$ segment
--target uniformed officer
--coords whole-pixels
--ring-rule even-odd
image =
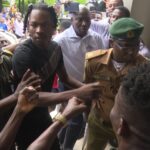
[[[85,71],[85,82],[88,83],[99,81],[101,85],[101,91],[100,95],[99,100],[93,100],[92,103],[91,109],[88,120],[88,129],[87,150],[103,150],[108,142],[113,146],[118,147],[116,142],[114,133],[111,126],[109,117],[111,109],[114,103],[114,99],[119,87],[122,77],[127,74],[129,69],[137,65],[148,61],[145,58],[138,54],[140,40],[140,36],[142,32],[144,27],[142,24],[131,18],[121,18],[114,22],[111,26],[109,30],[111,36],[110,43],[112,48],[108,50],[98,50],[93,52],[89,52],[86,54]]]

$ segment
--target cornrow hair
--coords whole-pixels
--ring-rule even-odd
[[[58,22],[57,15],[54,8],[51,6],[49,6],[44,3],[39,3],[37,4],[33,4],[35,5],[31,4],[29,5],[28,8],[27,12],[24,19],[24,34],[26,31],[26,29],[28,25],[28,19],[32,11],[32,10],[36,9],[43,10],[49,12],[51,18],[54,24],[54,27],[56,30]]]

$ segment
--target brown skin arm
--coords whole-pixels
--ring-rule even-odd
[[[18,112],[17,108],[15,108],[10,118],[7,123],[3,129],[0,134],[0,149],[2,149],[9,150],[13,143],[17,132],[23,119],[25,115]]]
[[[98,82],[96,83],[95,83],[84,85],[79,88],[73,90],[57,93],[43,92],[39,92],[39,97],[38,106],[47,106],[53,104],[57,104],[62,102],[69,101],[67,100],[74,96],[81,98],[81,99],[90,100],[94,97],[98,97],[99,95],[100,86]],[[36,75],[29,70],[27,70],[27,71],[24,75],[22,79],[15,92],[15,93],[1,101],[0,100],[0,105],[1,111],[4,110],[3,107],[11,107],[15,105],[17,100],[19,91],[25,87],[26,86],[32,86],[37,90],[41,89],[40,88],[40,84],[41,80],[40,80],[38,75]]]
[[[43,92],[39,92],[39,97],[38,106],[48,106],[53,104],[57,104],[59,103],[69,101],[67,100],[74,96],[78,97],[82,99],[84,99],[84,101],[89,101],[93,98],[91,97],[97,97],[100,95],[98,94],[100,89],[99,83],[91,83],[93,84],[88,84],[81,87],[77,89],[67,91],[58,93]],[[15,106],[16,102],[17,102],[18,92],[16,91],[15,93],[4,99],[0,101],[0,111],[1,113],[4,109],[5,108],[9,108]],[[19,86],[21,86],[20,88],[24,86],[25,84],[30,86],[34,84],[25,82],[26,83],[22,83],[24,84]],[[39,82],[38,79],[34,82]],[[38,89],[38,86],[37,87]]]
[[[67,91],[58,93],[57,93],[39,92],[39,106],[47,106],[53,104],[57,104],[62,102],[69,101],[67,100],[74,96],[81,98],[81,99],[90,100],[94,97],[98,97],[100,95],[98,95],[100,88],[100,87],[99,83],[95,83],[89,84],[86,85],[75,79],[69,76],[66,71],[64,64],[62,62],[62,64],[59,68],[57,72],[61,81],[65,83],[69,86],[73,88],[78,88],[76,89]]]
[[[39,136],[28,148],[27,150],[35,150],[33,149],[40,150],[49,150],[51,147],[54,141],[57,136],[58,133],[63,126],[63,123],[60,121],[55,121],[52,125]],[[86,105],[82,103],[82,101],[81,100],[74,97],[73,98],[69,100],[68,104],[62,114],[67,120],[68,120],[75,116],[76,115],[81,113],[86,110]]]
[[[39,92],[39,101],[38,105],[41,106],[47,106],[52,104],[56,104],[67,101],[74,96],[84,100],[84,102],[90,101],[94,98],[98,98],[99,96],[100,87],[101,89],[99,82],[95,82],[97,83],[92,83],[84,85],[79,88],[72,90],[67,91],[58,93],[41,92]]]
[[[14,142],[15,137],[23,119],[25,115],[29,112],[37,105],[38,95],[33,87],[29,86],[31,87],[25,87],[19,94],[18,101],[16,106],[12,114],[7,123],[3,129],[0,134],[0,149],[2,149],[9,150],[12,145]]]
[[[17,96],[14,94],[11,95],[5,98],[0,101],[0,114],[4,112],[8,109],[14,107],[17,101]]]
[[[0,113],[1,113],[7,109],[8,108],[14,107],[16,105],[19,93],[24,87],[33,86],[37,91],[40,87],[40,84],[41,80],[40,80],[38,75],[36,75],[29,70],[27,70],[18,86],[15,92],[16,93],[14,93],[11,95],[5,98],[0,101]]]

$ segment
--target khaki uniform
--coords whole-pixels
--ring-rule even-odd
[[[112,49],[108,49],[110,50],[97,50],[92,52],[88,52],[86,55],[85,70],[85,82],[88,83],[99,81],[101,85],[100,94],[100,96],[98,100],[93,100],[92,103],[92,107],[88,120],[88,131],[87,150],[103,150],[109,140],[111,141],[115,139],[115,135],[112,129],[109,117],[110,112],[112,107],[114,103],[115,96],[119,88],[122,78],[127,74],[129,69],[138,64],[140,64],[148,61],[145,58],[140,55],[137,56],[134,62],[131,62],[123,67],[123,69],[118,72],[116,70],[113,65],[112,60],[111,62]]]

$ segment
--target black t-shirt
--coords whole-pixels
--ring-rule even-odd
[[[50,93],[52,86],[54,77],[57,71],[62,64],[63,66],[63,58],[62,54],[61,49],[56,43],[52,41],[50,44],[48,49],[41,49],[35,46],[30,38],[22,44],[17,47],[14,54],[12,61],[14,74],[16,83],[18,84],[26,70],[29,68],[34,72],[38,74],[39,74],[42,79],[42,91],[49,91]],[[17,141],[16,139],[18,146],[22,149],[26,149],[28,145],[36,139],[52,122],[52,121],[49,115],[48,108],[46,107],[38,107],[31,111],[25,118],[22,123],[22,125],[19,131],[17,137]],[[57,139],[52,148],[54,150],[55,150],[59,149],[59,145]]]

